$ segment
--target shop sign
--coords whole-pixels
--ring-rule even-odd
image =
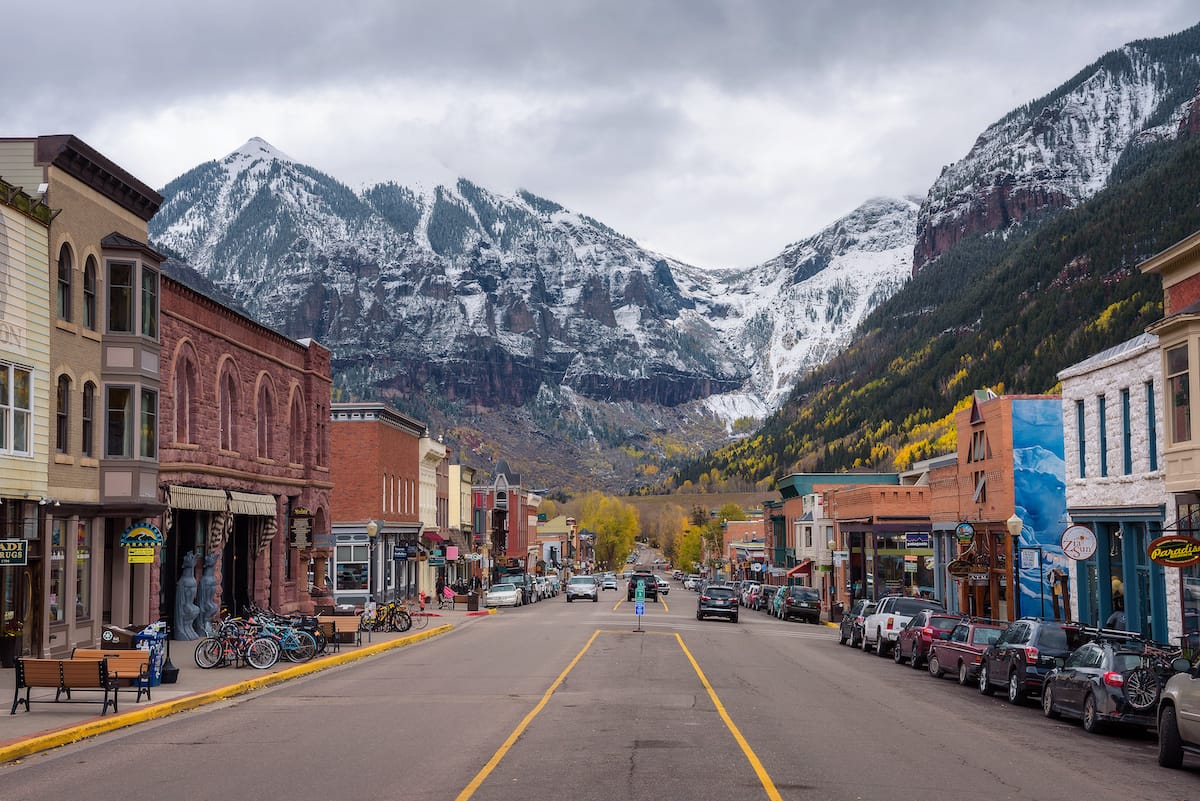
[[[21,539],[0,540],[0,567],[7,566],[24,566],[28,564],[28,541]]]
[[[1090,528],[1080,525],[1072,525],[1065,530],[1061,536],[1060,543],[1063,553],[1073,560],[1080,561],[1090,558],[1097,551],[1097,538]]]
[[[154,563],[155,548],[151,547],[131,547],[127,549],[129,564],[148,563]]]
[[[955,536],[960,544],[968,545],[974,541],[974,529],[972,525],[966,522],[958,524],[955,530]]]
[[[464,557],[467,561],[479,561],[483,559],[483,555],[479,553],[466,553]]]
[[[165,542],[160,529],[148,522],[131,525],[120,535],[119,544],[123,546],[161,546]]]
[[[290,524],[291,546],[297,548],[308,548],[310,544],[312,514],[310,510],[304,507],[297,507],[291,511]]]
[[[966,578],[971,572],[971,564],[965,560],[957,559],[948,563],[946,567],[947,572],[952,576],[956,578]]]
[[[445,558],[440,556],[430,556],[427,561],[429,566],[434,567],[441,566],[445,565]]]
[[[848,563],[850,555],[848,550],[834,550],[832,553],[833,561],[835,565]]]
[[[763,567],[762,563],[756,562],[751,564],[750,568],[751,572],[757,573],[762,571]]]
[[[445,550],[446,551],[445,556],[447,560],[453,561],[458,560],[460,555],[458,546],[447,546]]]
[[[905,534],[905,548],[919,548],[924,549],[930,547],[930,534],[926,532],[909,532]]]
[[[907,573],[918,573],[918,563],[914,561],[906,561],[904,564],[904,571]]]
[[[1200,562],[1200,540],[1180,535],[1166,535],[1153,540],[1148,547],[1149,558],[1156,563],[1171,567],[1186,567]]]
[[[971,586],[986,586],[989,582],[989,574],[986,572],[969,572],[968,579]]]
[[[403,560],[407,558],[407,546],[399,545],[393,545],[392,558],[394,560]]]

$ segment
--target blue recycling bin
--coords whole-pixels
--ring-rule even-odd
[[[152,688],[161,684],[164,665],[167,636],[165,627],[158,624],[152,624],[134,636],[134,647],[140,650],[146,650],[150,652],[149,669],[149,684]]]

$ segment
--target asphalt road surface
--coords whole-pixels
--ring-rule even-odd
[[[473,621],[448,635],[220,704],[88,740],[0,768],[0,799],[16,801],[199,801],[334,801],[345,799],[521,801],[743,801],[747,799],[925,799],[1151,801],[1200,798],[1200,761],[1189,757],[1183,772],[1160,769],[1153,734],[1086,735],[1075,723],[1046,721],[1034,705],[1022,707],[837,644],[836,629],[778,620],[743,609],[740,623],[695,620],[696,595],[674,584],[664,603],[648,603],[640,626],[623,592],[603,592],[599,603],[550,600]]]

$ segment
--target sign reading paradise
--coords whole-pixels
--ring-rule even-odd
[[[1150,559],[1161,565],[1180,568],[1189,566],[1200,562],[1200,540],[1180,535],[1166,535],[1153,540],[1148,546],[1147,551]]]

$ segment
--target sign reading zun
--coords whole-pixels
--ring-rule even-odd
[[[1200,562],[1200,540],[1178,535],[1168,535],[1157,538],[1150,543],[1147,550],[1150,560],[1168,567],[1186,567]]]

